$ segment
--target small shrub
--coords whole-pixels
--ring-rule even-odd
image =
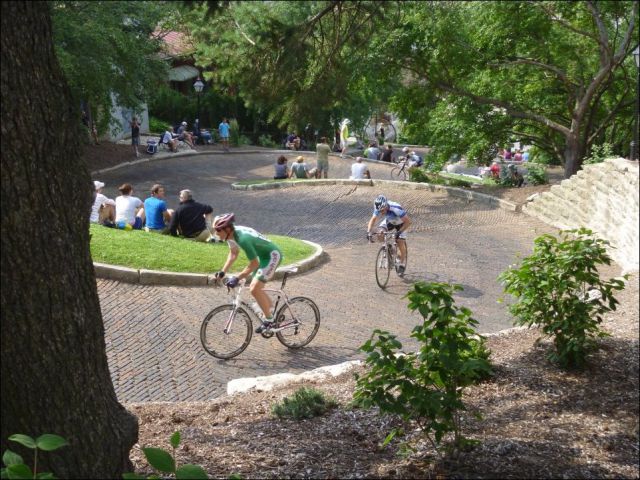
[[[264,134],[259,136],[258,141],[257,140],[258,145],[269,148],[277,148],[279,147],[278,143],[273,140],[270,136]]]
[[[68,445],[68,442],[63,438],[57,435],[49,434],[44,434],[35,439],[23,434],[15,434],[8,437],[8,440],[18,443],[34,451],[34,455],[33,470],[25,464],[21,456],[13,451],[7,449],[4,453],[2,458],[4,466],[0,471],[0,478],[19,479],[37,478],[42,479],[53,479],[57,478],[51,473],[45,472],[37,473],[37,467],[38,453],[40,450],[45,451],[53,451]]]
[[[312,418],[323,414],[334,407],[338,404],[332,399],[326,398],[324,394],[316,389],[303,387],[295,392],[292,397],[286,397],[280,402],[273,405],[272,410],[275,415],[280,418],[291,418],[298,420],[305,418]]]
[[[252,143],[251,142],[250,138],[246,136],[241,134],[242,135],[238,135],[237,142],[235,145],[240,146],[246,145],[250,145]]]
[[[423,324],[415,326],[411,334],[420,344],[419,352],[401,354],[402,345],[393,334],[376,329],[370,338],[361,348],[367,355],[368,373],[358,378],[354,398],[357,405],[365,407],[375,405],[383,412],[397,414],[406,421],[413,419],[437,451],[443,437],[447,433],[454,433],[453,449],[459,449],[470,442],[460,434],[460,411],[466,410],[462,398],[464,388],[485,378],[490,374],[489,352],[484,345],[483,337],[476,335],[474,329],[478,322],[471,317],[471,311],[463,307],[456,307],[452,296],[453,292],[463,288],[459,285],[418,282],[407,295],[409,299],[409,309],[419,311],[423,318]],[[386,445],[399,431],[393,430],[384,441]]]
[[[533,162],[545,165],[560,165],[560,162],[558,158],[539,148],[540,147],[533,146],[529,151],[530,157],[528,162]]]
[[[240,146],[240,134],[239,125],[236,119],[231,119],[229,122],[229,143],[234,146]]]
[[[187,464],[177,467],[175,459],[175,452],[180,443],[181,435],[179,431],[175,431],[172,435],[169,440],[173,450],[173,455],[163,449],[151,447],[143,447],[142,450],[148,463],[159,472],[167,474],[173,474],[177,480],[186,479],[205,479],[209,478],[203,468],[197,465]],[[144,479],[140,475],[133,473],[127,473],[123,475],[124,480]],[[156,476],[148,477],[149,478],[161,478]]]
[[[164,132],[167,128],[167,122],[165,122],[154,117],[149,117],[149,130],[151,133],[155,133],[159,134]]]
[[[603,162],[606,159],[611,158],[615,156],[612,145],[608,143],[604,143],[601,145],[593,145],[591,149],[591,154],[583,160],[583,164],[594,164]]]
[[[528,184],[533,185],[540,185],[548,183],[548,176],[546,170],[544,166],[532,164],[527,164],[527,172],[525,176],[525,180]]]
[[[446,185],[456,187],[468,188],[471,187],[471,183],[464,180],[440,176],[438,173],[428,172],[424,168],[416,167],[411,167],[408,171],[410,180],[419,183],[427,183],[441,185]]]
[[[613,295],[615,290],[622,290],[625,282],[621,279],[600,280],[597,267],[603,264],[610,265],[611,260],[605,249],[608,242],[594,237],[593,232],[583,228],[577,230],[560,231],[560,239],[548,234],[537,237],[532,255],[525,257],[518,268],[511,267],[498,277],[505,287],[505,292],[515,296],[516,302],[508,308],[516,318],[515,325],[540,326],[544,334],[553,338],[555,350],[549,355],[550,360],[564,368],[580,368],[584,366],[587,354],[597,348],[596,339],[608,335],[600,329],[603,313],[615,310],[618,302]]]

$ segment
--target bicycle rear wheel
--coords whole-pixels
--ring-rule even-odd
[[[376,281],[378,285],[381,289],[385,288],[389,280],[390,272],[392,265],[392,260],[386,247],[382,246],[378,252],[377,256],[376,261],[375,269]]]
[[[406,180],[406,170],[405,168],[396,166],[396,167],[392,168],[390,175],[392,180]]]
[[[320,325],[320,315],[318,307],[311,299],[304,297],[295,297],[290,299],[288,304],[285,303],[279,310],[276,317],[277,323],[277,328],[283,328],[283,330],[276,332],[276,336],[281,343],[289,348],[296,349],[304,346],[311,342],[317,333]]]
[[[239,308],[235,310],[232,304],[220,306],[211,311],[205,318],[202,323],[200,333],[200,339],[203,347],[207,353],[217,358],[224,359],[230,359],[242,353],[248,346],[252,337],[253,332],[251,319],[245,310]]]

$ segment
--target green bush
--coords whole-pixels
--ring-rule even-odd
[[[312,418],[323,414],[334,407],[338,404],[332,399],[328,398],[321,392],[312,388],[301,387],[294,393],[292,397],[286,397],[280,402],[273,405],[272,411],[278,418],[291,418],[298,420],[305,418]]]
[[[528,162],[533,162],[545,165],[560,165],[560,162],[558,158],[539,148],[540,147],[533,146],[529,151],[530,157]]]
[[[593,145],[591,149],[591,154],[583,160],[583,164],[593,164],[600,163],[609,158],[615,157],[612,145],[608,143],[604,143],[601,145]]]
[[[45,472],[37,472],[38,451],[54,451],[69,444],[64,438],[57,435],[51,434],[44,434],[35,439],[23,434],[15,434],[8,437],[8,440],[18,443],[25,447],[34,450],[34,455],[33,470],[28,466],[24,462],[20,455],[8,449],[3,454],[2,458],[4,466],[0,471],[0,478],[19,479],[28,479],[32,478],[45,479],[53,479],[57,478],[51,473]]]
[[[412,167],[408,169],[409,175],[409,179],[414,182],[421,183],[426,183],[451,186],[456,187],[468,188],[471,187],[471,182],[460,179],[444,177],[434,172],[427,172],[424,168],[416,167]]]
[[[160,134],[166,131],[168,123],[153,117],[149,117],[149,130],[151,133],[155,133]]]
[[[229,122],[229,143],[234,146],[239,146],[240,144],[239,140],[240,136],[239,124],[236,119],[231,119]]]
[[[454,306],[453,291],[463,290],[460,285],[418,282],[407,295],[409,299],[409,309],[419,311],[423,318],[423,324],[415,326],[410,336],[421,344],[418,352],[401,354],[402,344],[390,333],[376,329],[370,338],[361,348],[367,355],[368,373],[357,379],[354,401],[361,406],[366,407],[375,405],[383,412],[397,414],[406,421],[414,420],[437,450],[444,435],[448,433],[454,433],[453,449],[458,449],[469,443],[460,433],[460,414],[465,408],[462,398],[464,388],[490,375],[489,351],[485,347],[483,338],[475,333],[474,328],[478,323],[467,308]],[[389,442],[398,431],[394,429],[387,437],[385,444]]]
[[[271,148],[277,148],[279,147],[278,143],[273,140],[270,136],[264,134],[259,136],[257,143],[261,146]]]
[[[577,230],[561,231],[559,239],[547,233],[536,239],[533,254],[524,258],[519,268],[511,267],[500,275],[499,280],[505,285],[505,292],[515,297],[516,302],[509,307],[517,325],[540,326],[544,334],[553,338],[555,350],[549,356],[550,360],[564,368],[580,368],[584,366],[587,354],[597,348],[596,338],[607,336],[600,328],[603,313],[615,310],[618,302],[613,295],[614,291],[624,289],[624,281],[620,279],[601,280],[597,269],[601,264],[610,265],[611,261],[605,249],[608,242],[594,237],[593,232],[582,228]]]
[[[527,172],[525,175],[525,181],[530,185],[540,185],[548,183],[548,176],[545,167],[541,165],[527,164]]]

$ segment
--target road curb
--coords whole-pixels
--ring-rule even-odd
[[[349,185],[393,187],[412,190],[442,191],[453,197],[466,199],[468,203],[474,201],[513,212],[520,213],[522,209],[522,205],[485,194],[454,187],[425,183],[419,183],[402,181],[380,180],[317,179],[310,179],[306,180],[287,181],[252,184],[247,185],[236,183],[232,184],[231,188],[235,190],[263,190],[309,186],[328,185]]]
[[[215,279],[213,275],[159,271],[143,269],[136,269],[102,263],[94,262],[94,269],[96,277],[111,280],[115,280],[127,283],[162,286],[205,286],[215,284]],[[300,240],[316,249],[312,255],[300,261],[278,268],[275,273],[273,279],[280,279],[284,276],[283,268],[289,269],[296,266],[298,271],[294,275],[300,274],[308,271],[324,262],[326,258],[324,251],[320,245],[306,240]]]

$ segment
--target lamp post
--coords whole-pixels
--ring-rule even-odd
[[[634,117],[633,126],[634,124],[633,139],[630,148],[630,160],[634,161],[638,161],[638,122],[640,106],[640,93],[638,83],[636,80],[636,97]],[[633,52],[635,62],[638,72],[640,69],[640,47],[637,46]]]
[[[200,95],[204,87],[204,83],[201,81],[200,77],[197,77],[197,79],[194,83],[193,86],[197,94],[197,110],[198,128],[200,128]],[[200,136],[200,132],[199,131],[194,133],[197,135]]]

